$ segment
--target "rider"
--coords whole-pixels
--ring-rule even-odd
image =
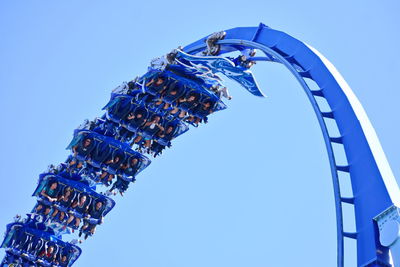
[[[166,131],[161,131],[156,135],[160,138],[168,140],[172,140],[174,137],[174,131],[175,127],[173,125],[169,125],[165,130]]]
[[[83,218],[84,214],[86,214],[89,207],[88,198],[85,194],[81,194],[81,196],[76,200],[72,202],[71,208],[75,212],[70,212],[70,215],[67,221],[67,225],[71,225],[75,218],[75,225],[74,223],[75,228],[78,228],[80,224],[82,216]]]
[[[159,75],[157,77],[152,79],[147,83],[145,85],[146,87],[150,87],[150,86],[154,89],[156,89],[158,94],[162,94],[166,87],[164,84],[164,83],[166,79],[163,77]]]
[[[35,209],[35,213],[37,213],[37,214],[46,216],[50,214],[51,210],[51,207],[39,202],[38,202],[36,207]]]
[[[115,171],[119,169],[121,166],[121,156],[119,155],[114,155],[116,156],[111,156],[107,161],[106,159],[105,164]],[[107,184],[111,182],[114,177],[114,174],[112,174],[104,170],[103,170],[100,176],[100,181],[107,177],[106,181],[104,182]]]
[[[137,110],[129,113],[128,114],[126,117],[126,119],[127,123],[132,125],[134,127],[139,127],[143,125],[146,121],[145,117],[144,116],[144,112],[141,110]]]
[[[57,256],[57,262],[56,260],[57,265],[61,267],[65,267],[69,266],[69,262],[71,251],[72,253],[71,249],[67,248],[63,248],[62,250],[61,248]]]
[[[126,176],[130,177],[134,177],[138,169],[140,164],[139,159],[135,157],[131,157],[125,162],[127,163],[122,164],[121,169]]]
[[[113,190],[117,189],[121,195],[122,196],[123,196],[125,191],[128,189],[130,181],[128,180],[123,179],[122,177],[118,176],[116,181],[115,181],[113,185],[109,191],[110,193],[114,193],[115,196],[116,194],[117,193]],[[133,180],[135,179],[134,177]]]
[[[208,100],[203,103],[199,103],[201,104],[196,108],[195,113],[196,114],[195,118],[193,122],[197,125],[199,123],[203,120],[206,124],[207,120],[207,116],[213,112],[213,110],[212,108],[214,105],[213,101],[209,100]]]
[[[101,224],[103,221],[103,214],[105,206],[102,200],[98,200],[93,204],[92,204],[86,217],[88,219],[86,219],[84,224],[81,228],[79,235],[80,237],[83,231],[84,233],[85,231],[85,238],[86,240],[89,234],[86,230],[88,230],[92,236],[95,232],[97,224]],[[90,219],[96,219],[96,222],[91,221]]]
[[[43,259],[50,263],[55,261],[56,257],[55,249],[55,245],[53,243],[49,242],[48,241],[47,248],[48,249],[44,249],[39,253],[38,257]],[[40,260],[39,261],[40,263]]]
[[[149,134],[149,135],[153,135],[160,131],[164,131],[164,127],[162,126],[160,122],[161,120],[161,116],[156,114],[156,115],[153,116],[152,120],[145,123],[143,127],[143,131]],[[151,138],[147,137],[144,138],[145,142],[144,146],[149,149],[151,145]]]
[[[52,216],[54,218],[56,217],[59,212],[60,214],[59,219],[62,223],[64,221],[66,214],[65,210],[64,212],[63,210],[67,209],[71,204],[75,196],[75,193],[73,188],[68,186],[68,187],[65,188],[63,194],[58,197],[58,201],[62,209],[60,210],[56,208],[55,208],[53,213]]]
[[[210,89],[220,98],[222,97],[220,96],[227,98],[229,100],[233,99],[232,98],[232,97],[229,93],[228,88],[224,86],[212,86]]]
[[[58,182],[54,181],[50,181],[45,188],[41,191],[40,195],[46,199],[51,202],[53,202],[57,201],[57,197],[59,192],[58,187]]]
[[[77,160],[76,156],[79,155],[83,157],[88,157],[94,146],[94,143],[92,139],[90,138],[84,138],[82,142],[72,148],[73,153],[74,157],[73,157],[72,161],[69,162],[69,167],[71,167],[75,165],[77,165],[76,168],[79,169],[83,166],[83,162]]]

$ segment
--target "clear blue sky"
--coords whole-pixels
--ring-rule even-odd
[[[0,91],[2,152],[0,156],[0,229],[10,222],[15,214],[29,211],[34,206],[34,199],[30,197],[36,185],[37,177],[49,164],[64,161],[68,153],[65,148],[71,139],[73,129],[86,118],[91,119],[102,114],[100,110],[108,100],[110,91],[122,82],[144,73],[150,60],[179,46],[187,44],[215,31],[241,26],[255,26],[262,22],[276,29],[282,30],[317,48],[337,67],[361,101],[377,132],[395,175],[400,178],[399,101],[398,77],[400,71],[399,0],[332,1],[204,1],[200,2],[178,1],[5,1],[0,1]],[[317,121],[302,89],[284,68],[274,63],[255,70],[268,99],[255,98],[234,84],[229,82],[234,99],[228,103],[231,108],[212,116],[208,125],[190,131],[176,140],[172,147],[143,172],[124,198],[117,198],[117,204],[95,236],[83,244],[83,254],[75,266],[205,267],[282,266],[335,266],[336,242],[334,205],[329,167],[322,137]]]

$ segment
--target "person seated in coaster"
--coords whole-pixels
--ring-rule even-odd
[[[123,165],[122,163],[121,169],[122,173],[128,177],[134,177],[136,174],[140,166],[139,158],[131,157],[127,159],[127,160]]]
[[[229,100],[233,99],[232,98],[232,97],[229,93],[228,88],[223,86],[213,86],[209,89],[213,92],[221,99],[221,97],[227,98]]]
[[[62,267],[67,267],[69,264],[68,256],[64,254],[60,256],[60,259],[59,259],[57,264]]]
[[[47,185],[40,193],[41,197],[51,202],[53,202],[57,201],[57,199],[59,192],[59,187],[58,182],[54,181],[49,181]]]
[[[182,109],[190,109],[194,107],[198,104],[197,102],[200,98],[200,94],[192,91],[193,92],[188,93],[184,98],[179,101],[179,107]]]
[[[35,213],[39,215],[43,215],[45,216],[49,215],[51,211],[51,207],[39,202],[38,202],[35,209],[34,208]]]
[[[173,139],[174,135],[174,133],[175,127],[172,125],[168,125],[165,130],[166,131],[160,131],[157,133],[157,137],[164,139],[169,141]]]
[[[96,200],[91,206],[86,217],[84,225],[82,226],[79,235],[80,237],[82,233],[85,233],[85,237],[83,238],[87,239],[88,235],[92,235],[95,233],[96,227],[97,225],[102,223],[103,221],[103,214],[105,207],[105,206],[102,200]],[[95,219],[94,221],[88,219]]]
[[[200,96],[198,93],[194,92],[191,92],[186,95],[187,96],[180,97],[177,101],[177,106],[169,113],[173,115],[178,113],[179,110],[179,115],[178,117],[182,119],[183,118],[187,115],[187,111],[196,107],[198,103],[197,103],[200,98]]]
[[[100,173],[99,173],[100,175],[98,177],[99,181],[105,185],[105,186],[109,186],[114,178],[115,176],[114,174],[110,173],[105,170],[102,169]]]
[[[164,99],[165,98],[166,100],[168,96],[168,98],[173,98],[178,95],[178,90],[174,89],[172,89],[172,90],[168,92],[169,93],[165,95],[167,96],[162,95],[160,98],[161,101],[156,103],[163,106],[162,107],[165,111],[166,110],[172,105],[170,103],[166,102],[162,105]]]
[[[90,138],[84,138],[80,143],[72,148],[73,153],[74,157],[72,161],[69,162],[69,167],[72,167],[76,165],[77,170],[78,169],[81,169],[83,165],[83,162],[78,160],[76,157],[78,155],[85,158],[90,156],[90,152],[93,150],[94,146],[94,141]]]
[[[105,164],[112,169],[117,170],[121,167],[121,164],[123,159],[123,155],[121,154],[117,154],[112,157],[111,157],[105,161]]]
[[[200,123],[203,119],[205,123],[206,121],[207,123],[207,116],[213,112],[213,111],[212,107],[216,104],[211,100],[208,100],[203,103],[199,103],[201,104],[195,109],[195,113],[196,115],[193,122],[196,124]]]
[[[135,134],[135,133],[130,131],[124,127],[120,125],[116,131],[115,139],[118,140],[120,140],[122,142],[129,142]]]
[[[121,166],[121,156],[119,155],[115,155],[117,156],[111,157],[104,162],[106,165],[115,170],[118,170]],[[102,170],[102,172],[99,178],[100,178],[100,181],[105,181],[105,183],[109,184],[112,180],[114,178],[114,174],[108,172],[104,170]]]
[[[163,104],[162,97],[163,96],[159,96],[147,95],[143,100],[143,104],[149,109],[154,110],[159,108],[163,106],[160,105]]]
[[[156,114],[152,117],[151,121],[146,122],[143,126],[142,128],[144,132],[149,132],[147,133],[153,134],[157,132],[159,130],[163,131],[164,129],[160,122],[161,120],[161,116]]]
[[[123,196],[125,191],[128,189],[130,182],[130,181],[124,179],[118,176],[116,181],[113,185],[109,191],[110,192],[116,194],[114,190],[118,190],[121,196]]]
[[[88,160],[87,163],[92,166],[96,168],[96,169],[101,168],[104,162],[112,153],[112,149],[110,145],[106,142],[102,141],[99,141],[98,145],[96,147],[93,152],[91,156]]]
[[[44,248],[38,255],[38,257],[44,260],[45,260],[50,263],[54,261],[55,261],[56,257],[55,249],[55,245],[53,243],[49,242],[46,245],[47,248]]]
[[[151,121],[146,122],[143,127],[143,131],[147,133],[149,135],[154,135],[158,133],[156,132],[163,131],[164,131],[164,127],[162,126],[160,122],[161,120],[161,116],[157,115],[154,115]],[[144,147],[148,149],[150,148],[152,139],[149,137],[145,137],[144,140]]]
[[[164,90],[165,90],[167,86],[166,85],[166,78],[160,75],[157,75],[156,77],[152,79],[144,85],[148,88],[149,87],[155,91],[159,94],[162,94]]]
[[[36,256],[42,251],[42,249],[45,245],[45,240],[38,236],[32,235],[29,245],[26,250],[26,253],[31,255]]]
[[[148,97],[147,97],[145,102],[144,103],[146,107],[149,107],[153,109],[157,109],[159,108],[164,109],[164,107],[166,104],[164,101],[164,93],[159,95]]]
[[[129,112],[125,119],[127,123],[128,124],[136,128],[138,128],[142,126],[146,121],[145,117],[144,110],[140,109],[137,109],[137,110]]]
[[[66,267],[70,264],[69,263],[71,257],[71,253],[72,253],[71,249],[65,248],[61,248],[63,249],[60,249],[58,254],[57,257],[56,264],[61,267]]]
[[[175,103],[179,97],[181,97],[183,93],[184,95],[185,90],[185,86],[181,84],[177,81],[175,81],[169,85],[168,89],[162,96],[164,100],[166,103],[163,108],[164,109],[166,110],[167,109],[171,106],[171,103]]]
[[[91,138],[84,138],[82,142],[74,147],[73,146],[73,151],[75,156],[78,154],[82,156],[88,156],[90,152],[94,145],[93,139]]]
[[[70,212],[69,218],[68,218],[66,223],[70,226],[75,226],[73,227],[78,228],[80,224],[82,217],[86,214],[89,207],[89,202],[90,202],[88,198],[85,194],[80,194],[80,197],[76,200],[72,202],[71,209],[75,212]]]
[[[62,194],[58,197],[58,201],[63,210],[60,210],[56,208],[55,207],[52,216],[54,219],[59,213],[59,221],[63,222],[65,218],[67,215],[65,211],[62,211],[70,207],[71,204],[75,196],[75,192],[74,192],[73,188],[68,186],[68,187],[65,188],[63,194]]]
[[[130,145],[131,146],[136,145],[134,144],[138,145],[138,148],[136,150],[140,152],[141,150],[142,143],[144,142],[144,139],[141,133],[137,133]]]
[[[146,84],[147,87],[152,86],[158,86],[162,85],[165,81],[165,78],[159,75],[156,76],[156,77],[152,79],[148,82]]]

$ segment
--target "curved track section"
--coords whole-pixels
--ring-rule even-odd
[[[377,230],[377,226],[373,219],[379,214],[394,205],[398,206],[400,194],[397,183],[394,177],[375,133],[361,105],[347,84],[330,62],[323,57],[319,52],[287,34],[260,24],[260,27],[250,27],[236,28],[226,31],[226,38],[218,42],[221,46],[221,54],[248,48],[254,48],[262,50],[266,55],[268,60],[282,63],[289,69],[304,89],[313,107],[322,130],[330,162],[334,190],[337,218],[338,266],[344,266],[344,238],[357,239],[357,258],[358,266],[390,266],[388,249],[380,245]],[[356,232],[347,232],[343,227],[342,203],[354,204],[356,227]],[[341,172],[350,173],[353,196],[345,197],[341,196],[339,174]],[[332,143],[343,145],[345,151],[348,164],[344,166],[337,165]],[[206,37],[185,47],[184,52],[195,54],[205,49]],[[325,122],[326,119],[335,120],[341,136],[330,136]],[[324,97],[332,110],[323,113],[317,104],[316,97]],[[306,79],[312,79],[318,86],[319,90],[311,90],[307,84]]]

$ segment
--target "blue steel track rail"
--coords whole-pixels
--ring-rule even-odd
[[[260,27],[247,27],[230,29],[226,31],[226,37],[217,43],[222,46],[219,55],[247,48],[258,49],[264,52],[267,57],[272,61],[281,63],[288,68],[303,88],[314,110],[321,128],[328,154],[331,171],[336,211],[337,239],[337,267],[344,266],[345,253],[344,238],[356,239],[357,245],[357,266],[391,266],[388,248],[381,246],[379,242],[377,227],[373,218],[396,203],[394,199],[398,199],[397,191],[391,192],[383,176],[370,147],[362,126],[353,107],[340,84],[330,70],[313,49],[296,39],[284,33],[260,24]],[[356,232],[346,232],[343,226],[343,202],[354,206],[355,218]],[[350,174],[353,196],[345,197],[341,196],[339,173],[344,172]],[[184,51],[191,54],[195,54],[206,49],[206,37],[184,47]],[[346,154],[347,164],[343,166],[337,165],[333,147],[333,143],[342,145]],[[341,136],[330,136],[325,119],[334,119],[339,130]],[[326,112],[322,112],[315,97],[324,97],[332,110]],[[313,80],[318,86],[319,90],[311,90],[305,79]]]

